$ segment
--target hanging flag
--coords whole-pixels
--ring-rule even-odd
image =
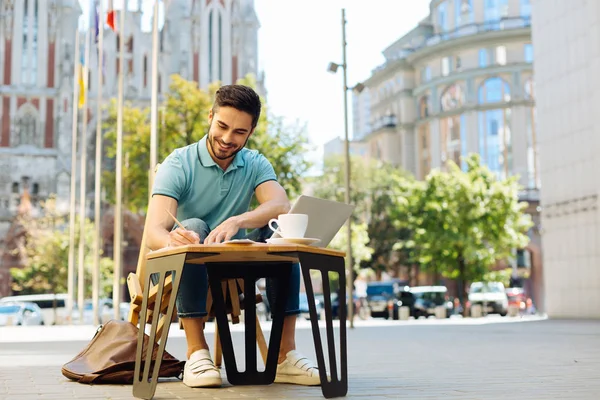
[[[107,25],[114,31],[116,32],[115,17],[115,12],[113,4],[113,0],[109,0],[108,3],[107,15],[106,20]]]
[[[95,30],[95,43],[99,42],[98,41],[99,32],[100,28],[99,17],[97,4],[94,4],[94,10]]]
[[[85,101],[85,89],[86,91],[84,80],[84,74],[86,73],[86,69],[84,65],[80,64],[79,67],[79,73],[78,71],[79,77],[78,81],[79,83],[79,96],[78,107],[79,109],[83,108]]]

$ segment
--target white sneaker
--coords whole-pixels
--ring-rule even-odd
[[[204,349],[193,352],[184,366],[183,383],[189,387],[220,387],[222,383],[220,370],[216,368],[211,358],[209,350]]]
[[[286,358],[282,363],[277,365],[275,383],[288,383],[309,386],[316,386],[321,384],[318,368],[309,360],[294,349],[286,354]]]

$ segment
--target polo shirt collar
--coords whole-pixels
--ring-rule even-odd
[[[198,148],[198,154],[200,162],[202,166],[207,167],[218,166],[213,159],[210,154],[208,150],[208,146],[207,139],[208,135],[206,135],[199,141]],[[243,167],[245,164],[243,153],[244,153],[244,149],[236,154],[232,163],[227,170],[235,169],[239,167]]]

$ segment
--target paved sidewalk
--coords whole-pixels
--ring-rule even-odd
[[[598,399],[600,391],[600,321],[546,321],[511,323],[511,318],[485,321],[415,321],[411,323],[385,322],[358,323],[357,328],[348,332],[349,356],[349,392],[347,398],[364,399]],[[60,399],[132,399],[131,386],[109,385],[89,386],[71,382],[61,375],[60,366],[71,358],[86,345],[90,338],[79,340],[85,329],[93,331],[93,327],[70,327],[71,336],[55,337],[60,327],[46,328],[47,335],[39,336],[40,331],[26,327],[0,328],[0,400]],[[154,399],[317,399],[322,397],[320,388],[283,385],[233,387],[226,382],[221,389],[190,389],[178,381],[160,382]],[[313,358],[311,332],[302,325],[297,334],[298,348]],[[179,359],[185,355],[185,340],[175,333],[168,342],[168,350]],[[235,346],[243,346],[243,336],[234,332]],[[14,329],[22,329],[22,341],[14,341]],[[34,341],[32,332],[39,335]],[[212,333],[207,339],[212,343]]]

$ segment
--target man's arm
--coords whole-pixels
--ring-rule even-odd
[[[199,244],[199,237],[195,232],[186,230],[179,226],[175,231],[170,231],[174,225],[173,218],[167,213],[167,209],[171,214],[176,215],[178,204],[176,200],[170,197],[161,195],[153,195],[150,201],[146,218],[148,218],[147,230],[147,244],[150,249],[155,250],[166,247],[172,247],[190,244]]]
[[[258,186],[255,191],[257,199],[260,204],[256,209],[228,219],[213,230],[206,239],[204,243],[208,244],[219,243],[229,240],[241,229],[253,229],[263,227],[268,223],[270,219],[275,218],[279,215],[287,213],[290,209],[290,203],[286,193],[282,186],[276,181],[271,180],[263,183]]]

